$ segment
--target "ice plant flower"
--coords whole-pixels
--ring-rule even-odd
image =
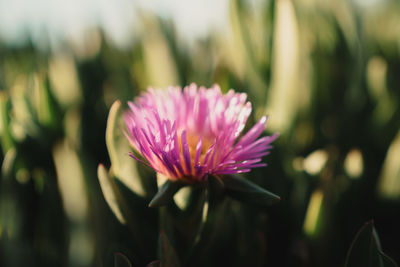
[[[252,109],[251,103],[246,101],[247,97],[246,93],[237,93],[232,90],[222,95],[220,88],[216,85],[209,89],[192,84],[183,89],[176,87],[170,87],[166,90],[148,88],[147,92],[143,93],[132,102],[128,102],[129,110],[124,113],[124,119],[127,129],[125,135],[136,151],[140,156],[130,153],[131,157],[147,165],[173,181],[180,180],[188,182],[199,182],[207,180],[209,175],[216,175],[242,173],[248,172],[253,168],[267,166],[260,161],[262,157],[269,154],[268,150],[272,148],[271,143],[277,138],[277,134],[259,138],[266,126],[267,117],[263,117],[245,134],[241,135]]]

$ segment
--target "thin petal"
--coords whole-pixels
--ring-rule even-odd
[[[186,131],[183,131],[181,135],[182,151],[185,164],[188,174],[192,173],[191,172],[191,163],[189,147],[187,140]]]

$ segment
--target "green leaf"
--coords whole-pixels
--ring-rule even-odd
[[[384,267],[398,267],[398,266],[394,261],[393,259],[392,259],[384,253],[381,251],[380,250],[380,254],[382,258],[383,264]]]
[[[238,200],[262,206],[269,206],[276,203],[280,201],[280,197],[270,192],[247,180],[233,175],[229,175],[221,179],[224,185],[227,194],[231,197]]]
[[[135,251],[140,254],[143,253],[151,248],[147,242],[152,239],[152,233],[149,233],[148,229],[142,225],[140,220],[136,220],[140,216],[150,217],[149,213],[145,214],[142,210],[149,210],[146,206],[146,202],[135,194],[123,183],[118,179],[117,179],[108,172],[102,164],[99,164],[98,169],[98,177],[103,194],[106,201],[111,210],[119,221],[123,224],[126,225],[132,235],[131,237],[136,246],[135,247]],[[152,225],[152,222],[147,222],[146,226]],[[154,242],[157,237],[157,233],[155,233]],[[129,193],[130,197],[126,194]]]
[[[323,228],[325,224],[326,212],[326,201],[324,193],[321,189],[316,189],[311,195],[307,208],[304,221],[303,228],[304,232],[307,236],[307,237],[312,239],[316,239],[320,238],[323,231]]]
[[[59,123],[57,118],[58,114],[55,100],[49,88],[49,77],[45,74],[37,74],[36,79],[37,77],[37,81],[35,84],[34,88],[36,92],[36,106],[35,104],[37,114],[37,118],[40,124],[46,127],[53,128],[57,127],[57,123]]]
[[[15,162],[17,157],[17,153],[16,149],[12,147],[7,152],[4,157],[1,168],[1,173],[2,177],[11,177],[12,174],[15,166]]]
[[[118,253],[114,253],[114,267],[132,267],[132,266],[129,260],[126,256],[121,253],[117,252]]]
[[[178,190],[183,187],[184,184],[180,181],[174,182],[170,180],[167,180],[161,187],[149,204],[149,207],[159,207],[167,204],[172,201],[173,197]]]
[[[9,100],[8,96],[5,92],[1,91],[0,92],[0,143],[3,153],[6,154],[8,150],[14,146],[13,142],[14,144],[13,138],[11,134],[10,128],[9,105]]]
[[[180,266],[180,262],[178,256],[178,255],[174,247],[170,241],[167,235],[163,232],[162,231],[160,235],[161,241],[161,249],[162,255],[161,266],[166,267],[178,267]]]
[[[98,170],[98,177],[101,188],[105,199],[110,208],[119,221],[123,224],[125,224],[126,220],[121,210],[121,208],[118,202],[118,198],[119,198],[117,189],[115,183],[109,175],[107,171],[103,165],[99,163]]]
[[[365,224],[359,231],[356,236],[349,250],[346,261],[345,267],[356,267],[360,266],[371,267],[388,267],[397,266],[396,263],[383,253],[381,249],[379,238],[374,227],[373,220]]]
[[[112,165],[114,170],[114,172],[116,175],[119,173],[120,165],[116,144],[115,131],[116,126],[117,128],[117,117],[119,113],[121,105],[121,102],[118,100],[113,103],[113,104],[110,109],[107,121],[106,134],[106,144],[110,159]]]
[[[110,109],[107,121],[106,136],[106,143],[111,163],[110,172],[131,190],[142,197],[146,195],[145,185],[137,170],[136,161],[129,157],[129,152],[131,152],[131,147],[125,136],[124,137],[122,131],[120,128],[119,122],[121,118],[120,114],[121,112],[121,102],[118,100],[113,103]]]
[[[161,267],[161,261],[157,260],[151,262],[145,267]]]

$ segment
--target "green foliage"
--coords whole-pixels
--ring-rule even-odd
[[[0,143],[1,147],[0,212],[0,266],[114,266],[115,262],[129,266],[260,266],[343,266],[356,228],[362,223],[373,218],[376,226],[369,223],[359,232],[347,257],[347,266],[366,266],[375,258],[374,266],[396,266],[390,258],[399,263],[400,178],[398,161],[400,120],[400,41],[398,35],[400,4],[394,1],[381,1],[378,8],[362,8],[348,1],[234,1],[230,3],[230,35],[211,33],[189,46],[180,38],[171,22],[149,14],[142,16],[143,28],[130,47],[122,49],[113,44],[101,30],[95,29],[89,34],[90,44],[71,46],[67,41],[58,49],[39,49],[31,40],[14,46],[0,42]],[[269,167],[255,170],[242,177],[210,177],[207,183],[196,187],[168,182],[163,184],[153,171],[128,156],[132,149],[124,136],[122,115],[127,103],[148,86],[165,87],[178,84],[182,86],[192,82],[207,86],[218,83],[224,92],[231,88],[248,93],[254,111],[247,128],[266,112],[270,117],[267,133],[281,132],[271,153],[264,160]],[[387,256],[383,254],[374,226],[378,231]]]
[[[373,222],[368,222],[360,229],[355,238],[350,248],[346,261],[345,267],[359,266],[382,267],[396,267],[397,265],[392,259],[383,253],[379,239],[374,226]]]

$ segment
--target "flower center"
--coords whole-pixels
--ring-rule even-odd
[[[191,166],[192,170],[192,174],[195,175],[194,170],[195,165],[199,162],[203,164],[206,155],[210,147],[213,143],[213,140],[210,138],[208,138],[197,133],[192,132],[188,132],[187,135],[187,141],[189,150]],[[183,151],[182,144],[181,135],[179,135],[179,141],[180,151]],[[184,162],[184,156],[182,152],[181,155],[181,162]],[[198,155],[197,163],[196,161],[196,156],[199,152],[200,154]],[[199,144],[200,138],[201,140],[201,144]]]

